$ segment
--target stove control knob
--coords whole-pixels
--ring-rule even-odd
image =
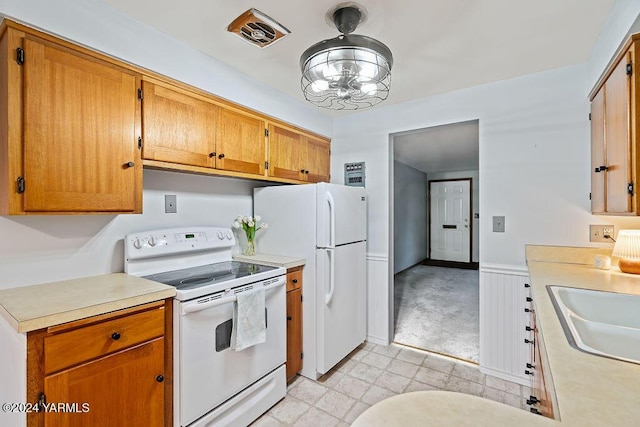
[[[224,233],[221,231],[220,230],[217,234],[217,236],[219,240],[223,240],[224,238]]]
[[[150,236],[148,240],[148,242],[149,246],[153,247],[156,246],[157,242],[156,238],[154,236]]]
[[[137,239],[133,242],[133,246],[137,249],[141,249],[141,248],[143,245],[142,241],[138,238],[135,238]]]
[[[233,236],[231,231],[229,229],[226,233],[226,237],[228,240],[232,240]]]

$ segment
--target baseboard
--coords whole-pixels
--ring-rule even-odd
[[[365,341],[384,346],[388,346],[390,343],[385,339],[369,335],[368,334]]]
[[[396,273],[394,273],[394,276],[401,274],[409,270],[410,269],[422,264],[427,260],[425,259],[420,261]]]
[[[441,260],[425,259],[422,263],[423,265],[444,267],[451,268],[458,268],[462,269],[479,270],[479,262],[465,262],[445,261]]]
[[[489,375],[526,386],[531,387],[531,382],[529,378],[524,378],[520,376],[509,373],[502,371],[489,368],[480,365],[479,368],[480,372]]]

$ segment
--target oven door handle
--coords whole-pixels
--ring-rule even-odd
[[[200,304],[196,302],[191,303],[187,304],[183,304],[181,312],[183,316],[184,315],[200,311],[221,305],[233,302],[237,299],[235,295],[232,295],[204,303]],[[281,278],[277,281],[269,285],[264,287],[265,291],[269,291],[285,284],[287,281]]]

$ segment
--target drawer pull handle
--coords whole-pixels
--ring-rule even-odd
[[[164,380],[164,376],[162,375],[158,375],[156,378],[156,380],[157,382],[162,383]]]
[[[119,340],[121,337],[120,333],[116,332],[112,334],[111,337],[114,340]]]
[[[298,284],[298,280],[296,279],[292,279],[292,283],[296,284],[297,282]]]
[[[287,316],[287,320],[290,321],[292,320],[292,317],[291,316]]]

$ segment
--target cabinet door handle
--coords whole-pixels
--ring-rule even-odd
[[[540,403],[540,401],[536,396],[532,395],[531,394],[528,400],[527,399],[527,404],[530,405],[534,405]]]
[[[296,284],[297,282],[298,284],[298,280],[296,279],[292,279],[292,283]]]
[[[303,173],[304,175],[305,171],[303,168],[301,171],[300,169],[300,173]]]
[[[111,336],[112,339],[117,341],[117,339],[118,341],[121,337],[120,333],[116,332],[114,332]]]
[[[132,161],[126,163],[122,166],[125,168],[129,168],[134,167],[134,162],[130,162]]]
[[[530,297],[526,297],[526,301],[528,302],[532,302],[534,300]]]
[[[532,344],[532,345],[534,344],[534,340],[524,339],[524,342],[527,344]]]
[[[533,376],[534,374],[534,372],[532,371],[526,370],[523,372],[527,375],[529,375]]]
[[[534,328],[529,327],[531,326],[526,326],[525,329],[527,332],[530,332],[534,330]]]
[[[216,156],[216,152],[211,152],[209,155],[210,158],[212,158]]]
[[[292,317],[291,316],[287,316],[287,320],[290,321],[292,320]]]
[[[307,174],[308,176],[309,172],[308,170],[307,170],[305,170],[305,174]]]
[[[535,369],[535,366],[534,365],[530,363],[526,363],[526,367],[529,369]]]
[[[220,159],[222,159],[226,156],[223,154],[219,154],[218,157]]]
[[[162,383],[164,380],[164,376],[162,375],[158,375],[156,378],[156,380],[157,382]]]

